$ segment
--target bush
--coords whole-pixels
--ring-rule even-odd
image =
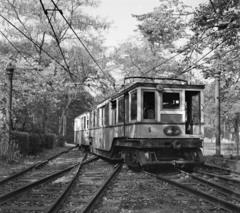
[[[54,134],[46,134],[45,137],[45,148],[52,149],[54,147],[55,143],[55,139]]]
[[[29,149],[29,154],[35,154],[41,151],[42,150],[41,147],[42,149],[41,144],[41,139],[39,135],[37,134],[29,134],[29,145],[30,151]]]
[[[41,148],[45,148],[46,146],[46,135],[42,134],[38,134],[41,142]]]
[[[61,135],[57,135],[56,138],[56,146],[62,147],[66,146],[65,145],[66,140],[65,137]]]
[[[18,149],[20,153],[26,155],[24,154],[28,154],[30,150],[29,141],[29,137],[28,133],[13,131],[12,134],[12,140],[11,145],[17,149]]]

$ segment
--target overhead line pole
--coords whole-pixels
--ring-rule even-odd
[[[220,71],[216,71],[215,76],[215,115],[216,135],[216,156],[220,156],[221,154],[221,145],[220,138],[221,134],[220,117],[220,76],[221,72]]]

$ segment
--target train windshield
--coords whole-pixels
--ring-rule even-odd
[[[136,120],[137,118],[137,91],[136,91],[132,93],[131,96],[131,120]]]
[[[179,109],[180,107],[180,94],[175,92],[163,92],[162,105],[163,109]]]
[[[143,119],[155,119],[155,92],[144,92],[143,95]]]

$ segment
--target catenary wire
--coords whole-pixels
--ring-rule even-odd
[[[42,0],[40,0],[41,5],[45,15],[46,15],[48,21],[53,32],[56,42],[61,54],[67,69],[70,76],[73,81],[71,70],[70,72],[69,65],[67,63],[67,62],[61,47],[60,44],[59,40],[54,29],[50,19],[48,15],[48,13],[43,4]]]
[[[46,51],[41,47],[40,48],[39,44],[28,36],[18,28],[6,18],[2,15],[0,13],[0,17],[1,17],[6,21],[13,27],[18,31],[29,40],[33,43],[45,53],[47,54],[45,55],[47,55],[59,65],[66,71],[68,72],[68,71],[65,66],[64,66],[59,62],[52,56]]]
[[[76,32],[72,27],[71,25],[65,17],[62,10],[59,9],[59,8],[53,0],[50,1],[54,4],[54,5],[61,15],[72,31],[80,42],[89,55],[92,59],[103,74],[112,85],[114,88],[115,90],[115,86],[113,82],[112,84],[112,82],[107,75],[103,70],[97,61],[94,57],[90,52],[86,46],[80,38]]]
[[[179,76],[183,74],[184,73],[188,72],[188,71],[193,69],[196,68],[197,63],[207,56],[208,55],[215,50],[220,46],[228,40],[226,39],[223,40],[223,41],[214,48],[208,52],[203,56],[195,62],[193,62],[195,63],[182,71],[181,72],[179,75]]]
[[[50,83],[49,85],[49,83],[43,75],[39,73],[39,70],[32,65],[32,64],[22,53],[7,37],[1,30],[0,32],[11,45],[25,60],[31,67],[33,67],[34,70],[38,72],[37,73],[48,85],[52,87],[52,89],[54,89]],[[31,75],[34,75],[31,70],[29,71],[33,74]]]
[[[142,76],[147,74],[158,67],[159,67],[166,63],[172,59],[176,57],[184,52],[190,48],[191,48],[191,46],[189,47],[179,51],[178,53],[169,58],[157,65],[153,67],[145,72],[144,73]],[[203,38],[201,38],[197,43],[193,44],[196,45],[213,34],[217,31],[217,30],[215,31]]]

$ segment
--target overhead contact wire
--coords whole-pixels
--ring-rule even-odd
[[[228,40],[226,39],[223,40],[223,41],[214,48],[208,52],[203,56],[195,62],[189,67],[182,71],[180,75],[194,68],[196,68],[197,63],[203,59],[208,55],[215,50],[225,42]]]
[[[38,72],[37,73],[42,79],[43,77],[43,79],[46,83],[52,87],[52,89],[55,89],[51,86],[53,85],[50,85],[43,75],[40,74],[38,69],[33,66],[31,62],[29,62],[29,61],[16,46],[12,43],[2,31],[0,31],[0,32],[11,45],[25,60],[31,67],[33,67],[34,70]],[[33,75],[34,75],[31,70],[30,70],[32,74]]]
[[[183,49],[185,50],[178,51],[180,52],[176,54],[169,58],[157,65],[153,67],[145,72],[144,73],[142,76],[147,74],[156,68],[161,66],[169,61],[174,58],[181,54],[187,50],[191,48],[189,47],[187,48]],[[203,38],[202,38],[196,43],[193,45],[195,46],[205,39],[207,38],[216,32],[217,32],[217,30],[215,31]]]
[[[2,15],[0,13],[0,17],[1,17],[6,21],[19,32],[29,40],[33,43],[45,53],[47,54],[45,55],[47,55],[59,65],[66,71],[68,72],[68,70],[52,56],[42,48],[40,47],[38,43],[33,40],[33,39],[28,36],[13,24],[6,18]]]
[[[46,15],[47,18],[51,28],[54,34],[55,39],[58,47],[62,56],[62,57],[67,68],[67,70],[69,74],[71,79],[73,80],[71,71],[70,70],[65,57],[59,42],[59,40],[54,29],[50,19],[48,15],[48,13],[44,6],[42,2],[42,0],[40,0],[41,5],[45,15]]]
[[[72,27],[71,25],[65,17],[62,10],[59,9],[59,8],[53,0],[51,0],[51,1],[57,9],[61,15],[72,31],[80,42],[89,55],[98,67],[100,70],[104,75],[107,79],[113,86],[115,88],[114,84],[112,82],[107,75],[103,70],[100,65],[99,65],[97,61],[90,52],[86,46],[75,31]]]

